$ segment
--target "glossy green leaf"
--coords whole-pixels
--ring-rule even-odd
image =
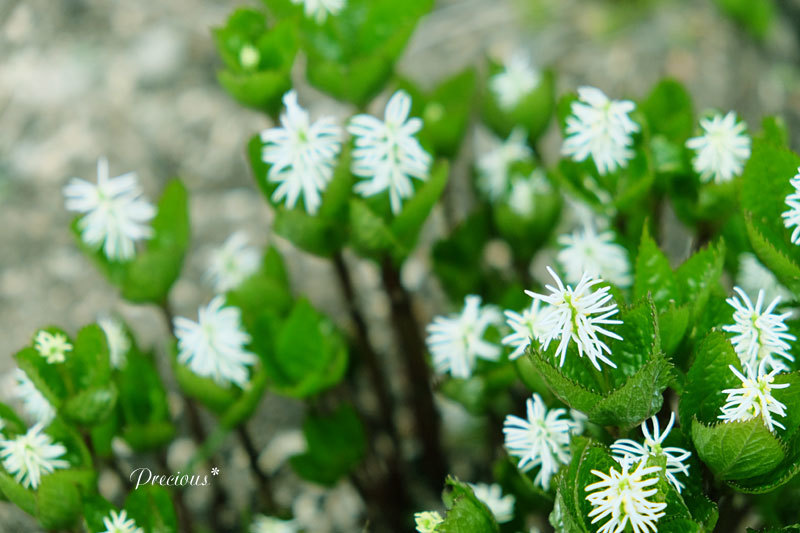
[[[633,293],[635,299],[641,299],[649,293],[659,311],[663,311],[671,301],[680,302],[681,298],[677,281],[667,258],[649,234],[646,225],[643,231],[635,264],[635,271]]]
[[[136,522],[138,526],[144,528],[147,533],[176,533],[178,529],[176,513],[169,492],[163,487],[156,485],[146,485],[130,492],[125,501],[125,509],[130,517]]]
[[[692,439],[700,459],[719,477],[726,480],[741,480],[766,473],[774,468],[783,460],[785,453],[780,441],[770,432],[760,417],[743,422],[720,423],[710,426],[693,419],[691,429]]]
[[[499,527],[492,513],[485,504],[476,497],[470,487],[451,476],[446,481],[448,492],[445,496],[446,501],[449,501],[448,510],[443,522],[437,526],[436,531],[443,533],[499,533]]]
[[[64,529],[71,529],[77,523],[82,511],[80,492],[69,476],[69,472],[56,471],[42,477],[40,486],[38,487],[36,500],[37,504],[37,518],[42,527],[49,530]]]

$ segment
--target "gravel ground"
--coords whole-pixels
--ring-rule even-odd
[[[78,251],[67,228],[72,216],[64,210],[60,189],[71,175],[94,179],[96,157],[108,155],[113,173],[137,170],[149,197],[155,198],[168,177],[181,176],[190,190],[193,242],[182,277],[171,296],[177,314],[192,315],[212,294],[201,282],[207,246],[221,242],[232,230],[245,229],[255,243],[275,242],[285,254],[298,293],[306,293],[319,308],[341,317],[341,302],[329,264],[296,251],[286,242],[269,236],[270,213],[250,180],[242,152],[246,138],[269,124],[263,116],[239,107],[216,85],[215,70],[219,64],[208,29],[223,22],[236,2],[212,0],[109,2],[98,0],[0,0],[0,280],[0,373],[13,367],[12,355],[43,324],[57,324],[72,332],[104,311],[118,312],[132,325],[144,344],[162,344],[166,331],[159,314],[151,308],[124,304]],[[442,0],[419,28],[401,62],[400,70],[427,85],[478,60],[485,52],[500,56],[519,45],[531,50],[538,64],[555,66],[562,92],[583,84],[594,84],[612,95],[640,97],[663,75],[675,76],[687,84],[699,108],[737,109],[754,128],[762,114],[781,113],[796,132],[800,123],[800,83],[797,44],[789,24],[779,20],[765,43],[755,42],[717,12],[709,0],[632,2],[544,0],[517,3],[503,0]],[[349,256],[366,312],[379,327],[388,313],[376,269]],[[441,310],[444,303],[428,276],[424,250],[408,263],[403,275],[411,289],[434,296],[419,299],[419,312],[423,318]],[[262,407],[257,428],[288,424],[298,408],[269,397]],[[35,531],[30,519],[8,505],[0,504],[0,532]],[[302,86],[302,97],[315,113],[327,111],[344,117],[351,111]],[[553,131],[544,142],[543,159],[553,161],[560,141]],[[434,239],[443,225],[438,212],[426,231],[426,243]],[[377,326],[375,344],[391,348],[392,340]],[[466,196],[462,171],[453,192]],[[272,431],[257,431],[259,445],[265,445]],[[225,453],[233,462],[237,449]]]

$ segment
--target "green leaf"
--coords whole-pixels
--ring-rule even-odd
[[[0,432],[7,437],[27,432],[27,426],[23,420],[19,417],[13,409],[4,403],[0,403],[0,419],[4,423],[3,427]]]
[[[529,142],[533,143],[544,133],[553,113],[555,106],[555,73],[550,69],[546,69],[541,72],[541,81],[529,94],[525,95],[513,109],[507,110],[501,107],[493,91],[489,90],[484,99],[483,118],[486,124],[502,138],[506,138],[514,127],[520,125],[525,128],[528,135]],[[499,64],[490,61],[489,75],[492,76],[502,71],[503,67]]]
[[[122,417],[122,436],[135,451],[146,451],[161,446],[169,442],[175,434],[175,427],[171,423],[166,391],[158,373],[151,358],[132,350],[128,355],[127,364],[119,375],[120,402]]]
[[[743,422],[720,423],[712,426],[706,425],[693,418],[691,429],[692,438],[700,458],[720,479],[731,480],[740,480],[766,473],[776,467],[784,459],[785,452],[780,442],[766,427],[761,417]]]
[[[783,461],[774,469],[764,474],[741,480],[729,481],[729,485],[741,492],[759,494],[771,492],[792,480],[800,471],[800,432],[795,432],[794,436],[786,447],[787,451]]]
[[[382,90],[392,73],[394,63],[401,53],[419,18],[432,8],[432,0],[410,0],[398,3],[393,0],[349,0],[337,15],[328,17],[322,25],[307,17],[299,17],[298,23],[301,29],[302,45],[307,57],[306,77],[311,84],[336,98],[354,103],[357,107],[362,108],[377,94]],[[267,0],[267,6],[271,13],[279,18],[297,17],[297,9],[290,6],[288,0]]]
[[[35,516],[37,507],[36,493],[22,486],[0,466],[0,492],[11,502],[30,515]]]
[[[397,241],[385,219],[374,212],[365,201],[359,198],[351,198],[350,203],[350,215],[349,224],[351,229],[349,237],[349,242],[360,255],[367,257],[379,258],[393,251],[399,255],[401,246]]]
[[[58,408],[67,394],[66,387],[59,371],[58,366],[49,364],[34,348],[29,347],[17,352],[14,356],[20,369],[23,370],[28,377],[33,383],[38,391],[45,397],[52,406]]]
[[[433,246],[432,255],[434,272],[452,301],[462,301],[466,295],[472,294],[486,295],[488,282],[496,277],[484,275],[482,264],[482,254],[489,237],[488,231],[489,225],[488,217],[484,211],[476,211],[469,216],[456,227],[449,236],[439,241]],[[464,269],[463,265],[473,265],[471,269]]]
[[[266,250],[259,270],[226,295],[226,303],[241,309],[242,321],[246,328],[252,333],[254,323],[265,309],[271,309],[279,316],[286,316],[292,305],[292,297],[288,278],[281,255],[273,245]]]
[[[223,386],[217,383],[213,379],[197,375],[185,365],[177,361],[177,346],[173,343],[173,355],[172,362],[176,380],[185,394],[200,401],[211,410],[217,413],[222,413],[232,405],[241,394],[241,389],[233,385]]]
[[[300,398],[313,395],[339,382],[347,366],[348,353],[345,341],[335,329],[330,320],[318,313],[305,298],[301,298],[296,303],[290,315],[277,334],[273,352],[266,354],[264,361],[268,374],[272,381],[271,388],[277,393]]]
[[[153,485],[146,485],[130,492],[125,502],[125,508],[129,516],[136,522],[137,526],[141,527],[148,533],[177,533],[177,516],[169,492],[161,486]]]
[[[712,290],[718,286],[724,264],[725,250],[724,244],[721,240],[717,246],[710,245],[694,254],[677,269],[676,276],[681,297],[683,302],[691,303],[690,314],[690,322],[696,325],[697,321],[704,311],[709,299]]]
[[[752,34],[754,37],[763,38],[767,35],[775,15],[775,6],[772,0],[714,0],[718,7],[726,14]]]
[[[49,530],[62,529],[71,529],[77,522],[81,514],[81,496],[68,471],[56,471],[42,477],[37,493],[37,518],[42,527]]]
[[[74,348],[65,361],[65,365],[71,377],[71,381],[77,390],[81,391],[96,387],[107,386],[111,376],[110,361],[106,336],[102,329],[97,324],[90,324],[79,331],[74,344]]]
[[[303,429],[307,444],[307,451],[289,458],[292,467],[299,476],[307,480],[329,486],[333,486],[341,478],[346,475],[360,463],[366,453],[366,435],[362,424],[353,408],[348,405],[341,405],[330,416],[308,416],[304,422]]]
[[[431,93],[426,93],[410,80],[404,79],[399,81],[399,89],[405,90],[412,97],[412,105],[410,115],[422,118],[424,122],[423,128],[418,135],[423,145],[431,145],[435,156],[454,158],[461,145],[466,129],[475,95],[476,75],[475,70],[471,67],[440,83]]]
[[[107,529],[103,522],[103,518],[108,517],[112,511],[117,511],[113,505],[100,495],[85,495],[83,498],[83,515],[87,526],[90,533],[105,533]]]
[[[588,414],[591,421],[601,425],[615,425],[626,429],[636,426],[659,411],[663,402],[663,392],[669,384],[672,378],[672,365],[659,354],[643,365],[637,373],[630,377],[622,387],[613,391],[593,408]]]
[[[107,386],[97,387],[93,387],[81,391],[67,399],[63,406],[62,411],[66,418],[78,424],[85,426],[90,426],[97,425],[107,420],[115,408],[117,399],[117,388],[112,384]]]
[[[220,424],[224,427],[232,429],[250,418],[257,408],[262,397],[266,389],[268,376],[266,370],[261,366],[253,373],[247,386],[241,395],[227,410],[220,419]]]
[[[662,349],[667,357],[672,357],[675,353],[683,338],[689,326],[689,319],[690,315],[688,303],[678,307],[673,302],[664,311],[659,314],[658,320],[662,343]]]
[[[693,107],[691,97],[685,88],[679,81],[672,79],[664,79],[655,86],[648,97],[639,106],[647,119],[650,130],[651,136],[661,136],[681,147],[693,133],[694,125]]]
[[[492,513],[485,504],[476,497],[469,486],[450,475],[446,481],[449,493],[445,495],[445,499],[451,502],[448,507],[448,511],[442,523],[437,526],[436,531],[440,533],[499,533],[499,527]]]
[[[800,164],[800,157],[786,147],[777,145],[765,138],[756,138],[753,143],[751,156],[746,165],[742,176],[741,201],[749,236],[754,249],[762,262],[775,273],[778,279],[794,291],[798,286],[800,251],[790,240],[791,231],[785,228],[781,215],[787,208],[784,200],[794,190],[789,181],[795,175]]]
[[[246,106],[263,110],[275,117],[281,106],[281,98],[291,87],[290,73],[298,47],[298,39],[295,25],[290,22],[280,22],[268,31],[264,14],[252,9],[240,8],[233,12],[225,26],[212,30],[218,48],[227,68],[217,72],[219,82],[237,101]]]
[[[722,393],[724,389],[741,386],[737,378],[728,367],[733,364],[737,369],[741,370],[739,359],[725,334],[720,331],[711,331],[695,348],[694,359],[688,371],[685,389],[681,397],[679,407],[679,415],[681,426],[686,432],[691,426],[691,421],[694,416],[702,423],[709,424],[716,422],[721,408],[724,404],[726,395]]]
[[[600,393],[589,389],[584,385],[567,376],[551,361],[552,357],[543,353],[538,347],[532,346],[525,357],[529,357],[532,364],[545,381],[555,396],[571,407],[587,414],[602,401],[603,397]],[[567,359],[572,355],[578,355],[567,353]]]
[[[636,259],[633,295],[636,300],[643,298],[650,293],[658,310],[663,311],[671,301],[677,302],[681,300],[677,281],[667,258],[649,234],[647,225],[645,225]]]

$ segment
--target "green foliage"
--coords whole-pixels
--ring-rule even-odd
[[[217,75],[220,83],[237,101],[246,106],[262,110],[276,117],[281,106],[281,98],[291,87],[290,73],[298,47],[298,39],[295,26],[289,22],[276,23],[271,29],[267,27],[265,14],[255,9],[240,8],[233,12],[224,27],[215,28],[212,33],[226,68],[218,71]]]
[[[432,0],[411,0],[399,3],[392,0],[350,0],[336,16],[329,16],[322,25],[301,15],[302,6],[294,6],[287,0],[267,0],[266,5],[271,14],[280,20],[294,19],[300,28],[301,46],[307,57],[306,77],[311,84],[338,99],[348,101],[362,108],[384,87],[392,74],[394,63],[401,53],[419,18],[431,9]]]
[[[474,69],[468,68],[441,83],[430,92],[425,92],[411,81],[404,79],[400,81],[399,88],[407,92],[412,99],[410,115],[422,118],[424,125],[419,137],[423,146],[430,146],[436,156],[454,158],[457,154],[462,142],[475,98],[476,74]]]
[[[555,106],[555,73],[549,69],[545,69],[541,74],[541,79],[536,87],[528,95],[524,96],[514,108],[506,110],[500,105],[494,93],[487,88],[484,98],[483,117],[485,123],[501,137],[506,138],[516,126],[520,125],[524,127],[528,135],[529,142],[533,145],[543,133],[548,125]],[[490,76],[495,75],[503,70],[503,66],[490,60],[489,71]]]
[[[116,262],[108,260],[101,251],[90,248],[81,240],[77,218],[72,225],[73,232],[80,248],[91,257],[112,284],[120,288],[123,298],[136,303],[161,303],[179,275],[182,268],[184,256],[189,242],[189,218],[187,193],[183,184],[177,180],[173,180],[167,184],[157,207],[157,212],[151,224],[154,233],[145,250],[138,253],[131,262]]]
[[[143,451],[159,448],[171,441],[175,433],[175,428],[171,421],[166,392],[152,358],[133,350],[127,355],[127,364],[117,377],[120,394],[121,424],[121,435],[134,450]]]
[[[710,427],[694,419],[691,426],[692,438],[700,458],[719,478],[729,480],[739,480],[760,475],[770,471],[781,462],[785,455],[781,442],[768,430],[760,417],[742,422],[719,423]]]
[[[293,456],[290,460],[293,469],[300,477],[313,482],[332,487],[341,478],[346,475],[360,463],[366,452],[366,438],[365,431],[354,409],[348,405],[341,405],[330,416],[308,416],[303,425],[303,431],[307,444],[307,452]]]
[[[157,485],[146,485],[130,492],[125,502],[125,508],[130,518],[134,519],[137,525],[145,530],[145,533],[174,533],[178,532],[177,518],[170,494],[164,487]]]
[[[274,330],[275,338],[274,350],[264,355],[264,363],[270,378],[270,388],[280,394],[301,398],[311,396],[339,382],[346,368],[348,360],[348,351],[345,341],[336,331],[330,320],[320,314],[304,299],[298,299],[288,318],[278,329]]]
[[[719,9],[744,28],[755,37],[762,39],[766,37],[775,16],[775,6],[773,0],[714,0]]]
[[[446,481],[448,489],[443,497],[448,505],[448,510],[443,522],[436,528],[436,532],[447,533],[499,533],[499,527],[494,517],[485,504],[476,498],[471,488],[457,479],[451,476]]]

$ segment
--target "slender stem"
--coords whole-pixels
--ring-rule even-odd
[[[383,285],[390,299],[392,322],[410,383],[412,407],[416,421],[416,429],[423,446],[423,469],[430,485],[437,490],[441,489],[447,470],[445,459],[441,448],[439,415],[436,409],[430,383],[431,378],[429,367],[425,358],[425,349],[418,324],[413,314],[411,297],[401,283],[400,274],[391,259],[387,257],[381,263]]]
[[[333,255],[333,263],[343,292],[350,317],[356,328],[356,338],[359,350],[364,359],[369,374],[372,387],[377,397],[381,416],[386,425],[386,429],[396,446],[399,446],[396,427],[394,421],[394,404],[389,385],[380,364],[378,357],[369,340],[368,331],[365,319],[358,308],[353,283],[340,250]]]
[[[239,439],[245,450],[248,456],[251,468],[255,475],[259,490],[260,499],[264,509],[269,514],[273,514],[277,510],[273,495],[270,481],[266,474],[262,471],[258,464],[258,452],[244,423],[236,428]]]

